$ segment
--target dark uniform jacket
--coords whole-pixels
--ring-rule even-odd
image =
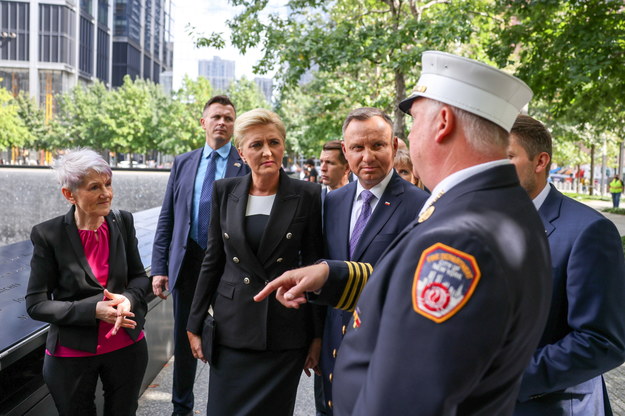
[[[404,180],[394,171],[391,179],[372,213],[355,250],[353,260],[374,264],[386,248],[405,227],[415,219],[429,194]],[[350,222],[353,204],[356,196],[357,182],[353,182],[328,194],[324,204],[324,255],[326,259],[349,260]],[[332,401],[331,391],[335,359],[347,325],[352,316],[351,312],[329,307],[327,312],[324,330],[321,359],[326,404]],[[331,413],[331,405],[327,411]]]
[[[164,275],[169,277],[169,290],[174,290],[184,256],[191,225],[193,194],[194,184],[203,148],[199,148],[176,157],[173,164],[167,186],[158,222],[153,245],[151,268],[151,275]],[[241,159],[236,149],[232,146],[227,162],[225,173],[225,177],[232,177],[244,175],[249,172],[249,168]]]
[[[249,188],[251,183],[251,174],[241,177],[218,180],[214,185],[208,245],[198,281],[187,328],[192,333],[201,334],[203,323],[210,305],[213,305],[217,343],[233,348],[259,350],[281,350],[308,347],[313,336],[321,337],[323,322],[321,318],[313,319],[311,304],[297,310],[285,308],[272,296],[261,302],[254,302],[253,296],[261,290],[267,282],[279,276],[285,271],[312,263],[320,257],[322,244],[321,231],[321,205],[319,185],[290,178],[281,170],[279,187],[266,228],[261,241],[258,254],[254,253],[247,241],[244,227]]]
[[[549,240],[552,262],[553,292],[549,317],[545,331],[528,367],[524,374],[515,415],[597,415],[612,414],[601,374],[621,365],[625,357],[625,268],[621,239],[613,223],[595,210],[569,198],[552,188],[539,211]]]
[[[520,186],[513,165],[491,167],[463,181],[442,195],[426,213],[407,227],[394,241],[379,261],[355,308],[352,322],[339,352],[334,375],[334,413],[339,416],[348,415],[510,415],[513,411],[522,373],[538,343],[546,321],[551,293],[549,249],[543,227],[530,199]],[[331,261],[331,275],[319,298],[349,308],[367,279],[370,267],[359,263]]]
[[[28,313],[33,319],[50,323],[46,344],[46,348],[53,354],[58,343],[63,346],[93,353],[97,351],[98,321],[95,317],[96,304],[104,299],[103,294],[104,287],[98,282],[87,261],[75,221],[74,214],[75,206],[68,213],[34,226],[31,233],[31,240],[33,244],[33,256],[31,260],[31,270],[26,297],[26,305]],[[124,224],[119,227],[112,212],[106,218],[110,235],[109,276],[106,287],[110,292],[126,296],[130,301],[137,325],[135,329],[125,329],[133,340],[137,339],[143,327],[148,307],[144,298],[152,289],[137,248],[133,218],[129,212],[120,211]]]

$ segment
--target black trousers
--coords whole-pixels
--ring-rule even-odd
[[[183,414],[193,410],[194,404],[193,388],[196,374],[197,359],[193,357],[186,330],[188,319],[197,281],[205,252],[194,240],[188,239],[187,248],[175,286],[172,291],[174,315],[174,362],[172,400],[174,411]]]
[[[96,416],[95,394],[98,378],[101,378],[104,394],[104,415],[127,416],[135,415],[138,405],[139,392],[148,361],[148,355],[147,344],[145,338],[130,346],[108,353],[91,357],[54,357],[46,354],[43,367],[43,377],[54,401],[60,416]]]

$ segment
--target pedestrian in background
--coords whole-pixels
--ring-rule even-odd
[[[196,373],[197,363],[190,349],[186,332],[187,321],[202,260],[206,251],[213,182],[221,178],[245,175],[249,170],[231,143],[236,112],[234,105],[227,96],[214,96],[204,106],[200,123],[205,132],[205,143],[203,147],[177,156],[173,163],[158,222],[153,245],[151,269],[152,277],[152,288],[155,295],[165,299],[170,291],[173,298],[174,328],[174,365],[172,389],[173,416],[188,416],[193,414],[194,401],[193,388]]]
[[[619,177],[617,173],[609,184],[609,190],[612,196],[613,208],[619,208],[620,198],[624,188],[623,181]]]

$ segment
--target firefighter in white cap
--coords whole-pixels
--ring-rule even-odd
[[[296,307],[309,299],[353,310],[353,318],[338,355],[334,375],[334,415],[510,415],[513,410],[522,373],[539,341],[548,312],[551,291],[549,250],[543,226],[527,194],[520,185],[514,167],[507,159],[508,133],[518,113],[530,100],[532,92],[522,81],[495,68],[475,61],[440,52],[425,52],[422,73],[414,94],[400,103],[400,108],[413,116],[413,125],[409,136],[411,157],[420,177],[432,193],[418,216],[391,244],[375,266],[352,262],[330,261],[292,271],[269,283],[257,300],[277,289],[276,297],[287,306]]]

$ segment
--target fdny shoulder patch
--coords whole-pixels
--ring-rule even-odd
[[[423,316],[437,323],[442,323],[457,313],[470,299],[481,277],[481,272],[474,257],[468,254],[441,243],[436,243],[423,251],[415,272],[412,290],[412,301],[414,310]]]

